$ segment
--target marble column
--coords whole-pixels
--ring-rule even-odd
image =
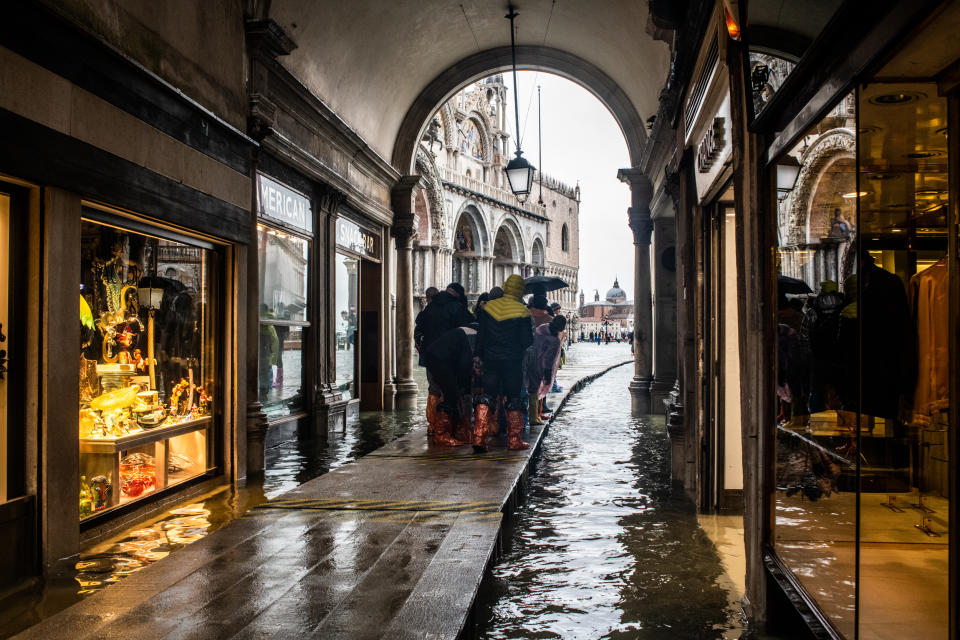
[[[652,197],[652,186],[648,178],[638,169],[621,169],[618,173],[618,179],[629,184],[631,191],[631,205],[628,211],[628,223],[633,235],[635,254],[634,285],[634,376],[629,385],[632,412],[636,414],[651,413],[652,357],[652,321],[650,251],[652,224],[649,207]]]
[[[393,189],[391,198],[394,216],[391,234],[396,244],[396,336],[397,344],[396,409],[415,409],[418,387],[412,376],[413,356],[414,352],[413,343],[414,322],[412,300],[411,246],[417,232],[416,218],[412,204],[412,190],[419,180],[419,176],[404,176]]]

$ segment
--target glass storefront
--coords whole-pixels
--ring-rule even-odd
[[[357,378],[358,361],[359,283],[359,259],[339,252],[336,254],[335,281],[336,292],[335,297],[334,321],[336,328],[336,385],[345,401],[358,397]]]
[[[308,320],[308,286],[309,244],[308,239],[259,223],[258,232],[259,267],[260,271],[258,398],[270,419],[306,410],[304,388],[305,352],[310,324]]]
[[[79,508],[81,520],[138,500],[206,473],[213,467],[213,427],[216,408],[223,399],[215,369],[214,292],[217,256],[210,246],[186,237],[134,224],[136,231],[126,227],[123,219],[87,209],[81,225],[81,277],[79,295],[80,347],[79,368],[79,445],[80,451]]]
[[[949,270],[947,102],[934,83],[866,82],[842,100],[778,160],[778,349],[774,549],[837,631],[847,638],[948,638],[949,466],[949,402],[955,358],[950,346],[950,277]]]

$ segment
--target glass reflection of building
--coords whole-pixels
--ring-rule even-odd
[[[359,285],[358,277],[359,259],[342,253],[337,253],[335,264],[336,298],[335,311],[336,333],[336,385],[345,400],[356,398],[358,394],[357,384],[358,342],[357,338],[359,315],[358,307]]]
[[[262,224],[258,225],[260,313],[258,368],[258,398],[270,418],[296,413],[306,409],[306,399],[303,386],[307,346],[309,337],[308,290],[309,243],[307,239],[295,234]]]

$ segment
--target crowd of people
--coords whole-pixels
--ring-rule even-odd
[[[428,389],[427,413],[428,431],[434,444],[451,447],[472,444],[475,453],[486,453],[489,439],[499,433],[501,422],[506,426],[508,450],[524,450],[530,448],[522,436],[526,422],[541,424],[548,415],[545,400],[548,392],[556,389],[556,372],[562,362],[566,322],[558,303],[549,304],[543,291],[534,291],[527,304],[522,300],[527,293],[524,279],[512,274],[502,285],[480,295],[471,312],[463,286],[453,281],[443,292],[432,287],[426,291],[428,303],[416,318],[414,339],[422,366],[427,369]]]

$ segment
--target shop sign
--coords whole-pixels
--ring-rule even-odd
[[[312,233],[312,209],[308,197],[262,174],[257,174],[258,213],[261,217],[270,219],[308,233]]]
[[[698,146],[697,155],[697,168],[700,173],[708,173],[722,150],[724,149],[724,134],[725,130],[723,117],[715,117],[712,126],[704,136]]]
[[[336,244],[355,253],[379,259],[380,255],[379,237],[356,224],[343,218],[338,218],[336,222]]]

